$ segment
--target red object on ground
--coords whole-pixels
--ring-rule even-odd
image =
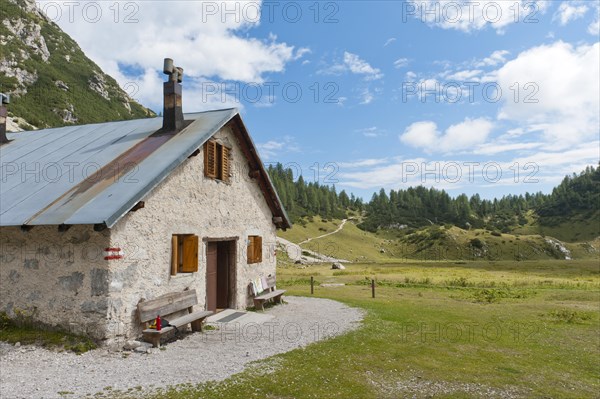
[[[160,315],[157,315],[156,320],[156,329],[157,331],[161,331],[161,320]]]

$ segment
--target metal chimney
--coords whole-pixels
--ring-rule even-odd
[[[7,121],[7,110],[6,106],[10,101],[9,96],[0,92],[0,99],[1,97],[0,106],[0,146],[9,142],[9,141],[6,135]]]
[[[183,128],[184,120],[182,109],[182,87],[181,83],[183,78],[183,69],[179,67],[175,67],[172,59],[166,58],[164,61],[164,65],[163,72],[169,76],[168,81],[163,84],[164,92],[163,125],[162,131],[178,131]]]

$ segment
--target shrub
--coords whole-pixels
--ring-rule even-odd
[[[485,242],[482,240],[478,238],[475,238],[470,240],[470,246],[475,247],[473,248],[483,249],[485,246]]]

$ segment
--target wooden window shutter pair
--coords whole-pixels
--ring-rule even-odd
[[[229,159],[231,150],[213,140],[204,143],[204,173],[206,177],[222,180],[229,183],[230,177],[230,159]]]
[[[192,273],[198,271],[198,265],[199,237],[195,235],[173,235],[172,238],[171,275],[175,275],[179,272],[184,273]]]

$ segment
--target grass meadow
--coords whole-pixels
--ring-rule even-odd
[[[287,289],[289,295],[310,296],[310,275],[316,280],[314,296],[334,299],[364,310],[366,314],[362,327],[347,334],[267,359],[223,382],[168,388],[156,394],[156,398],[401,398],[598,398],[600,390],[600,275],[597,261],[522,262],[424,262],[418,263],[348,265],[345,271],[330,270],[327,265],[280,268],[278,272],[279,287]],[[371,297],[370,279],[377,280],[376,297]],[[320,283],[343,283],[343,286],[321,287]]]

